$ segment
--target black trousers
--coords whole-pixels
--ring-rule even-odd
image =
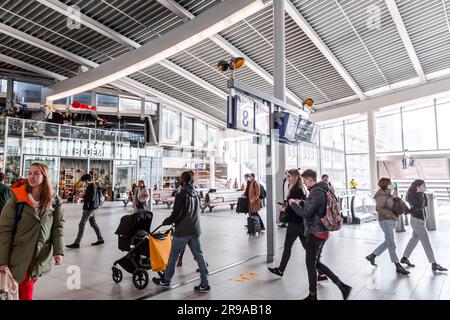
[[[282,257],[279,268],[283,273],[285,270],[291,255],[292,247],[297,238],[299,238],[301,242],[301,237],[304,232],[304,229],[303,224],[299,223],[294,223],[290,222],[287,227]]]
[[[340,280],[327,266],[320,262],[320,258],[323,247],[326,241],[318,238],[313,235],[306,236],[302,235],[301,240],[303,246],[306,252],[306,264],[308,276],[309,284],[309,288],[310,294],[315,295],[317,294],[317,270],[326,275],[330,279],[337,285],[339,286],[343,283]]]

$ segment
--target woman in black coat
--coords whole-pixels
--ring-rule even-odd
[[[304,232],[304,228],[303,219],[295,213],[288,203],[287,203],[281,208],[280,221],[288,223],[282,258],[279,267],[273,268],[269,268],[269,271],[279,276],[283,276],[283,274],[290,258],[292,247],[296,239],[300,237]],[[305,200],[307,196],[307,191],[302,182],[299,170],[293,169],[288,171],[287,179],[290,187],[287,198],[288,202],[290,199],[299,200]]]

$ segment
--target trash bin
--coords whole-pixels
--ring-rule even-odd
[[[426,220],[426,228],[430,231],[434,231],[437,229],[436,220],[436,215],[438,208],[436,195],[433,193],[425,193],[426,196],[428,201],[428,205],[425,209],[427,217]]]

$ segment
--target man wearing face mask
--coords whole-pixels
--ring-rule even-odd
[[[411,239],[409,241],[402,258],[401,263],[408,265],[410,268],[415,266],[408,260],[419,241],[421,242],[433,271],[433,272],[440,271],[447,271],[447,269],[439,265],[436,261],[431,245],[425,225],[426,216],[426,212],[425,208],[429,205],[425,195],[426,187],[425,181],[421,180],[416,180],[411,185],[406,195],[406,199],[410,206],[411,220],[411,226],[413,231]]]

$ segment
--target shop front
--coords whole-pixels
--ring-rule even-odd
[[[80,180],[81,176],[87,173],[91,174],[96,182],[107,190],[107,200],[115,200],[128,194],[133,183],[142,178],[149,185],[157,185],[162,183],[162,166],[161,158],[162,154],[159,148],[145,146],[143,137],[136,134],[54,124],[42,122],[12,118],[6,118],[0,122],[0,150],[1,156],[0,169],[6,173],[6,183],[10,184],[21,177],[25,177],[32,163],[36,161],[46,163],[50,169],[52,186],[65,201],[76,202],[83,197],[84,187]]]

